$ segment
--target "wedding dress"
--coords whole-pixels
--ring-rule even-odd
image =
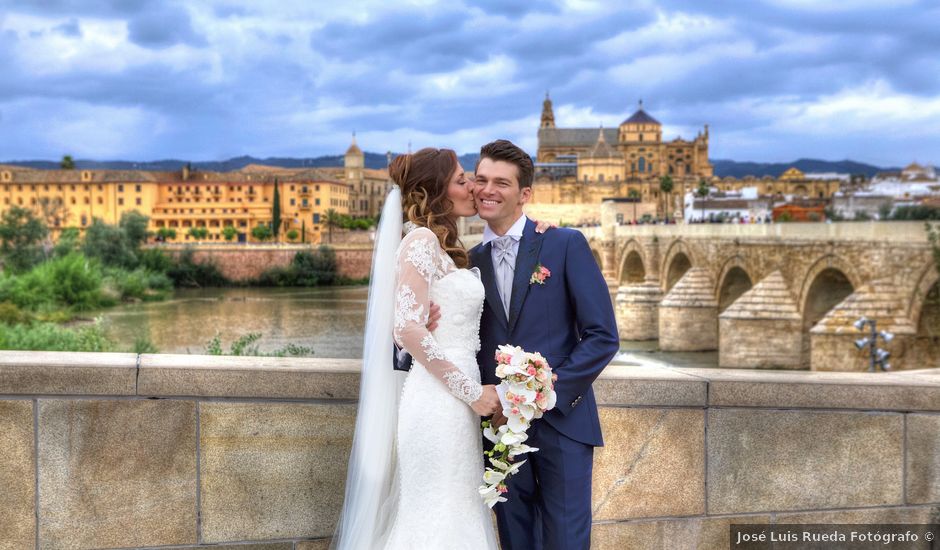
[[[398,249],[394,327],[393,334],[396,342],[413,356],[414,362],[406,378],[399,402],[397,432],[397,479],[398,499],[384,548],[395,550],[440,549],[496,549],[497,545],[490,512],[478,492],[484,468],[479,416],[469,406],[483,394],[476,355],[480,347],[479,328],[485,294],[478,270],[459,269],[442,249],[436,236],[428,229],[406,224],[407,233]],[[430,301],[440,306],[441,318],[433,334],[426,329]]]

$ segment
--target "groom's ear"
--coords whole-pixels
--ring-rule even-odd
[[[520,194],[520,204],[525,204],[531,199],[532,195],[532,186],[522,187]]]

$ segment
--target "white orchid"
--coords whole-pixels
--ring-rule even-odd
[[[527,445],[523,444],[518,444],[510,448],[509,452],[509,456],[514,457],[526,453],[538,451],[539,449],[535,447],[531,447]]]

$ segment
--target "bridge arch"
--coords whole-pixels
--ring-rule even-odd
[[[742,295],[753,287],[754,281],[747,269],[745,259],[739,255],[735,255],[725,261],[720,271],[715,290],[715,295],[718,301],[720,313],[737,300]]]
[[[920,276],[909,301],[907,305],[907,314],[909,318],[916,327],[921,320],[924,308],[928,305],[928,299],[940,282],[940,275],[937,271],[934,262],[930,261],[920,271]]]
[[[621,285],[626,284],[638,284],[643,282],[646,277],[646,266],[647,264],[645,251],[636,239],[630,239],[621,250],[620,260],[620,268],[618,274],[618,279]]]
[[[604,270],[603,258],[603,254],[595,247],[591,245],[591,252],[596,262],[599,269],[603,272]]]
[[[670,244],[665,255],[660,269],[661,277],[661,288],[666,294],[693,265],[691,249],[682,239],[677,239]]]
[[[802,317],[802,329],[801,364],[803,368],[810,368],[810,346],[811,342],[810,331],[830,310],[854,292],[861,282],[849,263],[835,255],[829,254],[819,259],[811,266],[803,280],[798,306]]]

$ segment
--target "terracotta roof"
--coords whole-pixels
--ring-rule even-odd
[[[590,147],[596,143],[598,132],[597,128],[543,128],[538,130],[538,140],[540,146],[551,146]],[[603,129],[605,140],[609,143],[617,143],[619,139],[619,133],[617,129]]]

